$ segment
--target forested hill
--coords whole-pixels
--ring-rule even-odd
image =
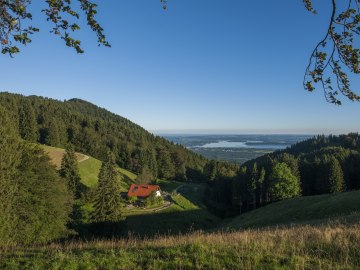
[[[200,181],[203,176],[203,169],[207,161],[205,158],[192,152],[181,146],[154,135],[129,120],[80,99],[73,99],[63,102],[47,98],[7,93],[2,92],[0,96],[0,106],[4,107],[12,117],[13,123],[19,127],[19,135],[25,140],[58,147],[65,147],[70,141],[77,151],[90,155],[104,161],[109,150],[115,154],[117,165],[137,173],[150,171],[154,177],[192,181]]]
[[[208,204],[218,208],[222,212],[231,212],[238,214],[258,208],[273,202],[300,196],[308,196],[356,190],[360,190],[360,136],[357,132],[345,135],[333,136],[317,136],[294,145],[286,149],[274,152],[249,161],[243,164],[235,177],[223,176],[214,165],[211,169],[213,177],[208,179],[213,180],[212,190]]]
[[[302,186],[302,195],[316,195],[330,192],[330,187],[326,188],[323,182],[325,178],[329,178],[329,167],[332,162],[340,165],[340,169],[344,179],[344,189],[349,190],[360,189],[360,136],[357,132],[344,135],[330,135],[328,136],[320,135],[301,142],[297,143],[286,149],[269,154],[243,164],[250,169],[255,164],[269,168],[277,161],[287,163],[295,174],[299,176]]]

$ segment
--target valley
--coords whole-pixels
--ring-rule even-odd
[[[0,226],[4,233],[0,234],[0,269],[222,269],[225,264],[228,269],[355,269],[360,266],[359,242],[360,204],[360,137],[357,132],[337,136],[279,135],[199,135],[167,137],[153,135],[134,123],[86,101],[75,99],[63,102],[34,96],[28,97],[3,92],[0,96],[0,109],[3,113],[0,145],[8,159],[3,159],[1,164],[9,174],[2,174],[3,192],[7,196],[1,197],[11,208],[4,208],[4,214],[0,219],[5,226]],[[152,190],[148,195],[129,195],[130,186]],[[213,152],[213,156],[200,155],[201,151]],[[159,198],[154,190],[162,190]],[[13,234],[13,228],[17,228],[17,234]]]
[[[314,137],[311,135],[252,135],[214,135],[210,134],[206,135],[165,134],[158,134],[175,143],[182,145],[191,150],[210,159],[224,161],[241,164],[245,163],[245,162],[275,151],[285,149],[296,143]]]

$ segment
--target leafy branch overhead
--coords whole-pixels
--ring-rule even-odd
[[[46,15],[47,21],[51,22],[53,26],[51,32],[58,36],[64,41],[67,46],[72,47],[79,53],[83,53],[81,46],[81,41],[72,37],[72,33],[80,29],[80,27],[76,22],[80,17],[80,13],[86,16],[86,20],[89,27],[94,31],[97,36],[99,45],[110,47],[105,35],[104,30],[100,25],[95,18],[97,5],[88,0],[45,0],[46,8],[41,11]],[[0,0],[0,34],[1,50],[3,54],[7,54],[12,55],[21,52],[17,45],[20,44],[26,45],[32,41],[30,37],[40,29],[32,26],[26,26],[32,19],[32,14],[27,11],[32,0]],[[75,11],[74,6],[76,1],[80,10]]]
[[[322,87],[326,100],[337,105],[341,105],[341,101],[338,97],[340,93],[352,101],[360,101],[360,96],[352,90],[349,77],[349,73],[360,74],[359,59],[359,48],[356,47],[356,38],[360,33],[360,0],[346,0],[346,8],[339,11],[339,7],[336,0],[331,0],[332,11],[326,35],[316,46],[312,53],[305,73],[303,85],[305,89],[311,92],[315,90],[315,85],[318,84]],[[312,7],[312,0],[303,0],[307,10],[316,14],[316,10]],[[341,0],[341,5],[345,4]]]

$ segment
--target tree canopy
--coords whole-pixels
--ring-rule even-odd
[[[50,159],[40,148],[18,138],[14,122],[10,115],[0,105],[0,172],[0,245],[15,244],[20,243],[24,244],[45,242],[63,237],[68,234],[67,224],[69,220],[69,216],[71,209],[71,198],[68,193],[65,183],[60,179],[53,165],[50,164]]]

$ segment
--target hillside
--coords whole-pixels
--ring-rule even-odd
[[[79,171],[81,178],[82,183],[86,186],[90,188],[94,187],[98,180],[98,176],[101,166],[102,162],[94,158],[80,153],[76,153],[77,158],[79,163],[78,162]],[[65,152],[65,150],[61,148],[52,147],[44,145],[40,145],[49,156],[53,165],[55,165],[57,169],[60,169],[61,163],[62,158]],[[125,185],[123,187],[124,191],[126,191],[131,183],[135,180],[136,176],[135,174],[125,169],[118,167],[117,169],[120,174],[123,177]]]
[[[360,222],[360,191],[354,191],[345,193],[311,196],[301,197],[273,203],[269,205],[241,215],[227,222],[223,226],[223,228],[238,229],[255,228],[268,226],[310,224],[327,223],[335,220],[353,223],[354,222]]]
[[[22,139],[32,142],[63,148],[70,142],[74,145],[76,151],[93,157],[99,160],[104,160],[109,150],[113,153],[119,166],[133,172],[139,174],[145,169],[149,169],[155,178],[172,179],[192,181],[200,181],[204,179],[203,170],[207,160],[203,157],[188,150],[184,147],[168,141],[161,137],[155,136],[129,120],[80,99],[73,99],[65,101],[61,101],[35,96],[26,96],[1,92],[0,97],[0,106],[4,107],[14,123],[18,128],[18,132]]]
[[[131,235],[124,239],[82,241],[72,241],[25,247],[20,246],[7,248],[2,251],[0,263],[0,269],[67,269],[71,270],[84,269],[171,269],[239,269],[250,270],[257,269],[261,270],[274,269],[305,269],[340,270],[360,269],[360,225],[349,226],[331,225],[316,227],[275,228],[264,230],[249,230],[237,232],[225,232],[208,234],[203,232],[194,232],[182,235],[170,236],[153,236],[152,238],[140,239],[135,236]]]
[[[126,235],[130,233],[141,236],[148,236],[156,234],[176,234],[180,232],[185,233],[192,229],[208,229],[213,228],[219,223],[220,219],[209,212],[201,203],[205,192],[205,185],[201,184],[182,183],[158,179],[158,183],[163,191],[171,202],[169,207],[165,207],[159,211],[154,211],[151,209],[124,209],[124,216],[126,216],[124,223],[126,230],[118,233]],[[101,165],[101,161],[89,156],[84,155],[80,153],[76,153],[78,160],[78,165],[82,183],[90,189],[94,188],[97,182],[99,172]],[[61,165],[61,159],[65,152],[64,149],[40,145],[50,157],[53,164],[59,169]],[[117,169],[124,181],[121,181],[122,185],[122,191],[127,192],[130,186],[135,180],[137,176],[134,173],[119,167]],[[88,202],[84,207],[84,211],[92,212],[92,204]]]
[[[286,149],[274,152],[249,161],[242,165],[235,176],[222,175],[224,170],[210,162],[208,167],[210,172],[209,179],[213,179],[207,204],[224,216],[233,216],[257,209],[276,201],[303,196],[311,196],[360,190],[360,136],[357,132],[335,136],[317,136],[296,144]]]

